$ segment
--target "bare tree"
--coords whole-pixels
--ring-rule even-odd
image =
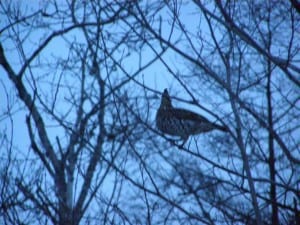
[[[119,24],[113,32],[114,24],[122,23],[122,19],[130,20],[128,13],[131,6],[131,2],[110,2],[78,3],[74,2],[64,5],[58,5],[54,2],[50,2],[36,8],[32,5],[24,6],[33,8],[29,14],[15,3],[1,3],[2,14],[6,16],[7,24],[2,28],[3,38],[2,45],[11,48],[5,40],[11,41],[16,51],[11,55],[1,47],[1,64],[14,87],[19,100],[18,104],[26,106],[19,112],[25,114],[27,130],[21,130],[28,133],[30,149],[26,145],[26,140],[19,153],[26,158],[13,158],[16,153],[12,150],[16,144],[10,141],[3,161],[11,164],[3,174],[3,189],[9,190],[10,184],[15,183],[12,189],[16,189],[20,193],[11,204],[4,198],[2,203],[5,223],[28,223],[37,222],[59,224],[78,224],[83,218],[99,190],[107,181],[109,187],[113,185],[109,181],[113,175],[111,170],[112,164],[139,122],[138,120],[127,115],[122,103],[128,100],[127,86],[134,77],[154,62],[158,57],[153,57],[139,65],[132,74],[125,74],[123,63],[129,55],[131,49],[144,41],[138,41],[132,36],[130,27],[123,30]],[[19,54],[18,65],[14,67],[12,57],[16,59]],[[113,196],[115,192],[108,190],[104,197]],[[17,213],[18,220],[14,220],[13,213]],[[15,132],[16,127],[11,125],[10,129]],[[136,32],[140,28],[132,24]],[[9,197],[4,190],[3,197]],[[25,30],[26,34],[18,31],[20,29]],[[13,109],[8,109],[8,113],[13,113]],[[12,132],[10,139],[14,139]],[[114,182],[119,183],[117,177]],[[24,161],[18,164],[17,160]],[[22,171],[21,176],[17,171]]]
[[[2,19],[1,26],[0,63],[2,67],[1,86],[1,101],[6,103],[1,107],[1,181],[1,222],[5,224],[232,224],[299,224],[299,166],[300,162],[299,135],[300,124],[299,95],[299,25],[300,18],[293,2],[214,1],[206,3],[202,1],[158,1],[72,1],[61,4],[55,1],[49,1],[40,5],[5,1],[0,3]],[[229,133],[215,132],[191,137],[180,151],[174,138],[159,132],[155,126],[154,119],[161,91],[168,87],[174,105],[183,105],[209,117],[213,121],[229,128]]]

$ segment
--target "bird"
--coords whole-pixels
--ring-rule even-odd
[[[185,109],[173,107],[170,96],[166,88],[164,90],[161,97],[161,102],[156,114],[156,125],[159,130],[164,133],[173,136],[179,136],[183,141],[180,146],[183,147],[183,146],[191,135],[196,135],[202,133],[208,132],[214,130],[219,130],[225,132],[229,131],[226,127],[219,125],[215,123],[211,122],[203,116],[191,111]]]

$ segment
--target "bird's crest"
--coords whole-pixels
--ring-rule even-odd
[[[164,89],[164,91],[162,95],[161,102],[161,107],[163,108],[167,108],[165,109],[170,108],[172,107],[171,99],[167,90],[168,89]]]

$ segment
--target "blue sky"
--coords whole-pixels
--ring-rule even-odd
[[[235,133],[236,123],[232,115],[232,109],[229,103],[228,94],[215,82],[200,69],[177,54],[169,48],[162,58],[169,68],[158,60],[135,77],[136,81],[129,82],[125,88],[131,100],[130,105],[142,110],[148,107],[143,85],[146,87],[146,96],[150,98],[149,104],[150,108],[149,125],[156,129],[154,119],[156,110],[160,103],[160,93],[167,87],[173,99],[173,106],[187,108],[207,116],[210,120],[215,121],[213,114],[220,116]],[[61,116],[71,110],[64,119],[70,124],[74,123],[76,113],[76,102],[71,101],[80,95],[80,80],[82,65],[77,56],[85,57],[87,46],[85,38],[81,29],[75,29],[54,39],[31,64],[31,68],[26,71],[23,80],[31,95],[35,79],[38,85],[38,94],[50,107],[58,86],[62,88],[58,92],[54,112]],[[165,171],[168,176],[175,170],[162,156],[180,161],[195,164],[205,171],[225,180],[236,179],[236,183],[243,182],[242,177],[236,177],[225,169],[231,169],[242,174],[244,169],[239,151],[231,136],[216,131],[209,134],[197,135],[191,138],[188,144],[191,152],[173,151],[178,149],[158,135],[154,136],[158,146],[149,151],[148,146],[153,133],[148,132],[145,139],[137,143],[133,149],[145,157],[145,162],[149,162],[149,168],[158,174]],[[13,137],[13,145],[17,148],[16,155],[23,159],[32,159],[36,158],[29,146],[25,117],[28,112],[18,98],[15,88],[7,77],[6,72],[0,66],[0,133],[1,137],[6,134]],[[173,30],[171,42],[181,39],[176,45],[195,58],[197,53],[202,57],[197,60],[204,60],[221,77],[226,75],[224,67],[218,54],[212,54],[214,46],[206,23],[201,13],[190,4],[182,6],[180,17],[183,26],[193,38],[194,47],[193,51],[185,35],[177,29]],[[25,57],[30,56],[41,42],[53,31],[68,27],[70,23],[70,18],[66,18],[63,23],[54,23],[55,19],[51,20],[52,24],[48,27],[41,24],[40,29],[28,30],[20,26],[16,32],[20,32],[23,45],[24,55],[20,54],[21,50],[16,43],[21,40],[11,40],[7,38],[8,33],[4,33],[0,38],[9,62],[18,73]],[[103,62],[101,72],[102,78],[107,78],[107,91],[113,86],[127,78],[123,70],[131,76],[139,67],[139,62],[143,65],[156,56],[149,46],[137,51],[122,45],[114,56],[122,66],[122,69],[116,67],[113,73],[106,73]],[[261,140],[266,139],[268,134],[245,110],[238,108],[243,120],[243,128],[242,133],[249,157],[267,153],[267,143]],[[239,97],[244,101],[259,110],[260,116],[265,119],[265,109],[266,103],[265,92],[258,93],[259,88],[264,88],[265,78],[254,88],[250,88],[239,93]],[[243,58],[250,68],[243,71],[243,82],[247,85],[261,74],[265,76],[262,70],[263,60],[259,56],[252,58],[253,49],[245,47],[247,56]],[[56,139],[57,135],[64,148],[70,138],[53,118],[43,111],[43,107],[38,103],[39,110],[43,113],[48,133],[54,146],[58,149]],[[298,90],[283,78],[287,89],[280,85],[276,89],[282,75],[280,71],[273,76],[274,92],[279,93],[272,95],[278,104],[274,106],[276,116],[286,109],[280,107],[280,98],[285,95],[292,98]],[[87,112],[97,101],[98,92],[96,80],[92,75],[87,75],[86,93],[91,99],[84,105]],[[163,36],[167,39],[171,31],[170,12],[166,9],[153,15],[157,19],[162,18],[163,23],[161,27]],[[255,177],[265,178],[268,173],[261,173],[261,169],[268,172],[265,164],[263,168],[252,163],[252,171]],[[112,33],[127,29],[129,25],[121,22],[121,28],[116,23],[108,27],[103,32]],[[132,160],[128,164],[124,163],[124,168],[131,172],[137,171],[141,165]],[[25,2],[22,9],[30,14],[30,9],[47,3],[40,1],[40,5],[33,2]],[[234,84],[238,83],[240,72],[234,63],[231,68]],[[297,140],[300,134],[295,132],[289,136],[290,146],[297,146]],[[219,43],[226,43],[217,26],[214,27]],[[12,105],[12,121],[5,114],[8,105]],[[278,132],[281,128],[280,124],[285,125],[287,119],[283,116],[278,119]],[[281,171],[283,179],[289,179],[290,172],[288,167],[287,172]],[[120,178],[109,176],[105,182],[112,185],[115,179]],[[180,191],[174,188],[169,192],[165,190],[168,194],[176,196]],[[87,60],[84,65],[87,72],[90,68],[92,60]],[[158,53],[161,49],[159,42],[152,43]],[[276,144],[276,155],[283,155],[280,149]],[[119,37],[112,37],[105,42],[111,47],[113,38]],[[4,18],[0,23],[1,28],[7,23]],[[81,156],[84,161],[87,152],[83,152]],[[191,104],[192,97],[195,97],[196,104]],[[25,167],[26,171],[30,173],[31,166]],[[158,29],[160,24],[156,23],[153,28]],[[125,157],[129,157],[129,146],[127,150]],[[109,151],[110,143],[108,143],[105,150]],[[93,21],[95,17],[91,15],[89,20]],[[206,112],[202,107],[206,108],[212,112]],[[205,156],[208,160],[203,160],[200,156]],[[38,17],[32,21],[40,22]],[[103,54],[98,52],[99,60]],[[47,13],[52,13],[51,9],[47,9]],[[136,179],[141,179],[136,172]],[[140,46],[132,46],[138,49]],[[152,166],[150,159],[154,161]],[[87,55],[85,59],[91,56]]]

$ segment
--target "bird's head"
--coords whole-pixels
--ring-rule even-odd
[[[171,99],[168,93],[167,89],[164,89],[164,91],[161,98],[161,107],[166,108],[172,107]]]

